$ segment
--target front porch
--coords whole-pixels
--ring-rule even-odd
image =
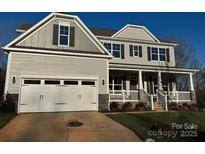
[[[152,110],[159,108],[164,108],[162,109],[168,110],[168,103],[174,102],[177,103],[196,103],[192,75],[194,74],[189,72],[166,71],[160,70],[156,71],[142,70],[121,70],[111,69],[109,73],[109,103],[116,102],[122,103],[129,102],[142,102],[146,103],[148,107]],[[182,91],[178,88],[177,79],[180,76],[185,76],[189,81],[189,85],[186,90]]]

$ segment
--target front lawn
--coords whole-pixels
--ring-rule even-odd
[[[147,113],[131,113],[111,114],[107,115],[114,120],[129,128],[135,132],[141,139],[145,141],[148,138],[154,139],[156,141],[205,141],[205,112],[154,112],[151,112]]]
[[[15,117],[16,114],[14,113],[0,113],[0,129],[4,127],[13,117]]]

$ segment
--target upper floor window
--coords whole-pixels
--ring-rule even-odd
[[[151,55],[152,59],[153,60],[158,60],[158,48],[151,48],[151,52],[152,56]]]
[[[113,44],[113,46],[112,55],[117,58],[121,58],[121,55],[120,44]]]
[[[121,45],[119,44],[105,43],[104,44],[105,48],[116,58],[121,58]]]
[[[69,44],[69,26],[60,25],[59,30],[59,45],[63,45],[68,46]]]
[[[105,48],[111,53],[112,49],[112,44],[110,43],[104,43]]]
[[[166,61],[166,52],[165,48],[159,48],[159,55],[160,61]]]
[[[134,45],[133,48],[133,56],[139,56],[139,46]]]
[[[167,57],[166,49],[164,48],[158,48],[152,47],[151,50],[151,59],[155,61],[166,61],[167,60],[166,56]]]

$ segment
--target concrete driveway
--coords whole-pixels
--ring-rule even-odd
[[[101,113],[97,112],[68,112],[66,113],[43,113],[25,114],[21,114],[17,116],[3,128],[0,131],[0,141],[49,141],[60,141],[64,142],[65,141],[82,142],[86,141],[87,142],[99,141],[106,142],[126,142],[141,141],[138,136],[135,135],[132,131],[118,123],[114,121],[105,115]],[[65,125],[68,120],[72,120],[76,119],[79,121],[84,123],[84,126],[72,128]]]

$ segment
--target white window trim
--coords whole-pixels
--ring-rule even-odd
[[[58,46],[67,47],[71,46],[70,45],[70,23],[59,23],[58,36]],[[68,45],[64,45],[60,44],[60,34],[61,36],[60,31],[60,27],[63,26],[67,26],[69,30],[68,31]]]
[[[122,53],[121,48],[121,44],[119,43],[113,43],[107,42],[103,42],[103,46],[105,43],[110,44],[111,44],[111,53],[114,59],[122,59],[122,54],[121,51]],[[119,49],[120,57],[114,57],[113,52],[113,44],[116,44],[120,46],[120,51]],[[107,48],[106,49],[109,51]]]
[[[151,48],[151,61],[164,62],[166,62],[167,61],[166,48],[152,47]],[[153,56],[152,52],[152,48],[157,48],[158,50],[158,55],[157,53],[158,57],[158,60],[153,60],[152,54]],[[159,49],[165,49],[165,61],[161,61],[160,58],[160,53]],[[155,55],[156,55],[156,54],[155,53]]]
[[[133,57],[139,57],[139,49],[139,45],[133,44],[133,48],[132,53],[133,51]],[[137,52],[138,50],[138,56],[135,55],[134,45],[135,46],[137,46],[138,48]]]

